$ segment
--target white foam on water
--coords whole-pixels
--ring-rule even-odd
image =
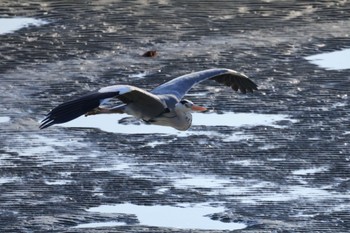
[[[220,189],[224,188],[225,184],[227,185],[231,183],[229,179],[226,179],[213,176],[205,175],[193,175],[191,176],[187,176],[176,179],[174,179],[174,186],[177,188],[186,188],[190,187],[197,188],[218,189]]]
[[[130,124],[128,125],[118,124],[118,121],[126,117],[126,114],[110,114],[105,115],[98,115],[86,117],[83,116],[69,122],[59,125],[65,127],[75,127],[94,128],[98,128],[103,131],[116,133],[133,134],[170,134],[179,136],[200,135],[213,135],[213,132],[207,131],[194,131],[190,130],[186,131],[179,131],[170,127],[144,124],[138,125]],[[207,114],[193,113],[193,125],[210,126],[217,126],[240,127],[242,126],[251,127],[259,125],[270,126],[278,128],[282,127],[276,123],[283,120],[296,121],[291,119],[287,115],[269,114],[241,113],[233,113],[229,112],[224,114],[210,113]],[[227,139],[228,141],[237,140],[238,135],[232,135],[233,139]]]
[[[326,171],[328,170],[328,167],[313,167],[315,168],[306,169],[302,169],[296,170],[291,173],[294,175],[304,175],[313,174]]]
[[[186,97],[206,97],[208,94],[208,92],[193,92],[195,93],[191,92],[193,93],[188,93],[187,92]]]
[[[21,179],[18,177],[0,177],[0,186],[1,184],[10,183],[15,181],[19,181]]]
[[[125,204],[109,205],[101,205],[101,206],[88,209],[89,212],[112,213],[119,213],[136,215],[141,225],[160,227],[168,227],[180,229],[189,229],[212,230],[232,230],[243,229],[247,227],[247,225],[242,223],[233,223],[235,222],[226,223],[219,221],[210,219],[209,214],[217,213],[225,211],[224,207],[214,207],[209,205],[209,203],[195,204],[183,204],[180,206],[175,206],[159,205],[151,206],[137,205],[129,203],[123,203]]]
[[[141,72],[143,73],[138,73],[129,75],[130,78],[135,78],[140,79],[144,78],[148,75],[150,74],[147,72]]]
[[[170,139],[172,140],[154,141],[149,142],[143,147],[149,147],[154,148],[161,145],[167,145],[175,141],[175,139]]]
[[[344,199],[349,197],[349,194],[345,194],[334,192],[327,191],[327,187],[322,188],[310,187],[303,185],[294,185],[286,187],[284,192],[272,193],[274,192],[264,195],[255,195],[248,197],[256,201],[273,202],[285,202],[295,200],[311,201],[313,202],[323,200]]]
[[[234,164],[242,166],[244,166],[248,167],[253,165],[254,166],[258,165],[262,165],[262,162],[257,160],[237,160],[235,161],[229,161],[228,164]]]
[[[238,133],[232,133],[234,134],[224,136],[222,139],[223,142],[232,142],[236,141],[245,140],[253,139],[255,137],[251,135],[247,135],[240,132],[236,132]]]
[[[47,24],[49,22],[39,19],[30,18],[24,17],[17,17],[13,18],[0,18],[0,26],[1,24],[0,30],[0,34],[5,34],[14,32],[25,27],[34,26],[39,26]]]
[[[305,57],[309,62],[327,70],[335,70],[350,69],[350,58],[349,60],[350,54],[350,49],[348,48],[349,49],[344,49],[339,51],[329,52]]]
[[[236,177],[231,178],[233,179],[226,178],[210,175],[193,175],[195,174],[182,177],[172,177],[174,187],[180,189],[199,189],[207,195],[227,195],[239,200],[242,198],[242,195],[246,195],[251,196],[253,193],[260,192],[262,188],[270,188],[275,186],[274,183],[256,180],[241,179]],[[206,188],[208,190],[202,190]]]
[[[300,185],[291,185],[281,186],[277,183],[245,178],[235,177],[230,178],[210,175],[197,175],[195,174],[189,175],[183,176],[175,176],[171,177],[174,187],[178,189],[191,189],[199,191],[205,195],[219,195],[224,196],[235,201],[240,201],[241,203],[254,204],[265,202],[286,202],[296,200],[302,200],[312,202],[322,200],[330,200],[336,198],[341,199],[348,198],[348,194],[328,191],[331,188],[326,186],[322,187],[310,187],[307,182]],[[309,172],[313,172],[316,170],[308,171]]]
[[[291,215],[291,217],[302,218],[311,218],[317,215],[315,214],[307,214],[302,211],[299,211],[297,214],[293,215]]]
[[[92,171],[132,171],[137,164],[135,163],[126,163],[121,160],[117,162],[117,164],[109,166],[106,165],[102,167],[93,168]],[[112,162],[115,163],[115,161]]]
[[[58,162],[70,162],[75,161],[80,158],[74,155],[68,154],[64,156],[60,153],[57,152],[60,150],[70,150],[70,148],[83,147],[87,145],[77,140],[73,139],[68,140],[64,138],[58,138],[50,137],[39,135],[17,135],[13,140],[13,144],[19,144],[22,146],[9,146],[5,147],[6,151],[15,152],[20,156],[31,157],[34,159],[41,158],[39,159],[42,163],[42,165],[52,164]]]
[[[122,226],[127,225],[123,222],[110,221],[106,222],[98,222],[90,223],[80,224],[74,227],[71,228],[94,228],[107,227]]]
[[[10,117],[0,117],[0,123],[5,123],[10,121]]]
[[[161,145],[168,144],[168,142],[158,141],[153,141],[148,143],[144,146],[154,148],[157,146]]]
[[[48,185],[65,185],[71,183],[73,182],[70,180],[57,180],[51,181],[45,180],[45,183]]]

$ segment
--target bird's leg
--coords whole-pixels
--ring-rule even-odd
[[[121,108],[104,108],[98,107],[86,113],[85,116],[87,116],[99,114],[103,114],[118,113],[124,113]]]

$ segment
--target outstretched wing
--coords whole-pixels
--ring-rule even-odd
[[[151,93],[164,95],[169,94],[175,95],[178,99],[182,99],[187,92],[196,84],[203,81],[210,79],[214,80],[227,86],[230,86],[233,90],[238,91],[239,89],[242,93],[251,92],[257,89],[257,85],[245,75],[236,71],[222,68],[223,69],[210,69],[189,74],[181,76],[163,84],[152,90]]]
[[[148,109],[155,115],[160,114],[164,109],[163,103],[159,100],[158,96],[152,94],[139,88],[133,86],[125,85],[115,85],[102,88],[95,92],[90,93],[62,104],[53,109],[46,115],[45,119],[41,122],[40,129],[43,129],[55,124],[65,123],[87,113],[88,112],[98,107],[105,101],[111,98],[117,98],[123,102],[127,104],[132,103],[136,108],[140,108],[140,112],[144,109]]]

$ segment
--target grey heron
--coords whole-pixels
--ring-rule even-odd
[[[50,111],[43,120],[40,126],[40,130],[55,124],[65,123],[83,115],[87,116],[96,114],[125,113],[142,120],[147,123],[152,124],[172,127],[178,130],[186,130],[192,125],[192,118],[191,111],[207,111],[205,107],[198,106],[190,101],[183,98],[190,89],[196,84],[206,80],[214,80],[225,85],[230,87],[236,91],[240,90],[243,93],[257,91],[257,85],[245,75],[234,70],[223,68],[215,68],[192,73],[181,76],[171,80],[149,91],[130,85],[116,85],[104,87],[98,90],[61,104]],[[105,103],[115,98],[123,102],[110,108],[104,107]]]

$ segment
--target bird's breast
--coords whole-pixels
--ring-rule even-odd
[[[181,131],[185,131],[186,130],[191,126],[192,122],[192,115],[190,114],[179,114],[174,111],[168,111],[170,112],[165,112],[157,117],[150,119],[142,119],[146,122],[150,124],[165,126],[169,126]]]

